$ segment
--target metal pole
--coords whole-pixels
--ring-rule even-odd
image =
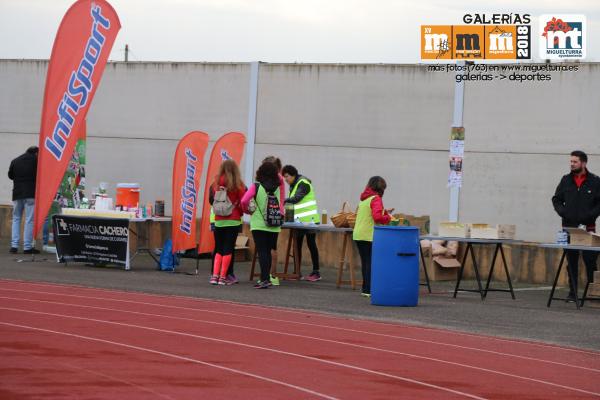
[[[124,61],[127,62],[128,62],[129,48],[127,43],[125,46],[125,52]]]
[[[452,127],[463,127],[464,98],[465,86],[464,79],[457,83],[455,79],[454,107]],[[449,213],[449,222],[458,222],[459,212],[460,187],[451,187],[450,190]],[[458,61],[456,65],[465,67],[465,61]],[[456,71],[456,76],[464,72]]]
[[[249,185],[253,182],[254,154],[256,134],[256,122],[257,112],[258,90],[259,68],[259,61],[250,62],[249,102],[248,116],[247,139],[245,156],[244,175],[246,184]]]

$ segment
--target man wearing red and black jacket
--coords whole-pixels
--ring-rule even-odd
[[[587,170],[587,155],[581,150],[571,152],[570,168],[571,172],[562,178],[552,199],[554,208],[561,218],[563,227],[577,227],[584,224],[588,232],[596,232],[596,220],[600,214],[600,178]],[[567,255],[569,274],[569,280],[573,275],[573,281],[570,286],[569,300],[574,300],[574,294],[577,290],[578,280],[578,273],[579,251],[573,250],[568,250]],[[581,251],[586,268],[588,281],[592,281],[596,266],[598,253],[590,251]]]

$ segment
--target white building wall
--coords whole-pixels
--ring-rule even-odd
[[[449,195],[446,185],[448,170],[448,143],[452,116],[454,81],[450,74],[427,72],[423,65],[261,64],[257,116],[255,166],[267,155],[276,154],[286,163],[291,163],[314,182],[320,207],[333,214],[346,199],[356,208],[358,196],[370,175],[383,175],[389,183],[384,203],[400,212],[431,215],[434,231],[438,222],[447,219]],[[461,195],[460,219],[466,222],[517,223],[519,237],[530,240],[551,240],[560,222],[549,202],[560,176],[568,171],[568,152],[579,147],[590,154],[590,170],[600,172],[600,98],[600,64],[581,64],[579,72],[553,73],[551,82],[522,84],[502,80],[496,83],[468,82],[466,86],[464,123],[466,130],[465,180]],[[117,182],[133,181],[142,183],[144,202],[164,198],[169,210],[172,160],[177,141],[190,130],[206,131],[213,141],[227,131],[246,131],[248,114],[249,63],[109,63],[88,116],[88,187],[95,187],[100,181]],[[7,168],[11,160],[37,141],[47,61],[0,60],[0,164]],[[0,180],[0,203],[10,203],[12,184],[6,177]]]

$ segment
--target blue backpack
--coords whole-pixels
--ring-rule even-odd
[[[171,239],[167,239],[164,244],[160,257],[159,262],[159,269],[162,271],[174,271],[175,267],[179,265],[179,256],[176,254],[172,254],[172,243]]]

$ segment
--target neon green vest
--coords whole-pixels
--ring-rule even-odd
[[[226,227],[237,226],[242,225],[242,221],[241,218],[238,220],[222,219],[224,220],[216,220],[216,216],[214,212],[214,210],[211,206],[210,221],[210,223],[215,225],[213,226],[218,227]]]
[[[308,193],[296,204],[294,204],[294,219],[298,218],[302,222],[310,222],[314,220],[315,223],[319,223],[318,209],[315,195],[313,187],[309,180],[305,178],[301,178],[294,187],[293,191],[290,193],[290,197],[294,196],[300,183],[304,183],[308,185],[310,189]]]
[[[267,226],[265,222],[264,217],[266,211],[267,203],[267,193],[263,186],[259,184],[257,190],[255,201],[257,206],[254,212],[251,217],[250,224],[251,230],[257,230],[273,232],[280,232],[282,228],[278,227],[271,227]],[[280,197],[280,191],[278,187],[274,193],[278,200]]]
[[[364,200],[359,203],[356,221],[355,226],[353,233],[353,239],[361,241],[373,241],[374,229],[375,224],[374,220],[372,216],[371,207],[371,203],[375,196],[371,196]]]

